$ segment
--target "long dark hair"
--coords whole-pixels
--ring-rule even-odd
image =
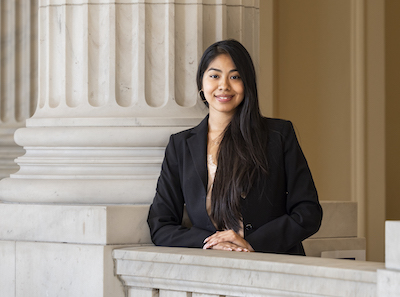
[[[259,107],[255,69],[250,54],[240,42],[231,39],[214,43],[206,49],[200,61],[197,74],[197,81],[198,91],[202,89],[203,76],[209,65],[216,57],[222,54],[228,54],[236,66],[244,86],[244,98],[225,130],[219,148],[217,161],[218,165],[215,176],[211,198],[211,217],[216,224],[218,230],[231,229],[237,232],[240,228],[241,214],[240,200],[242,195],[246,195],[257,178],[268,173],[268,164],[265,150],[266,134],[263,128],[262,118]],[[201,96],[205,99],[201,91]]]

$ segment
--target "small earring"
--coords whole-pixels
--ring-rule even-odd
[[[201,90],[199,90],[198,94],[204,103],[205,101],[206,103],[206,99],[204,97],[204,92],[201,88]],[[203,91],[203,97],[201,94]]]

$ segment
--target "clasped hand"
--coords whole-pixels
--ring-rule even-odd
[[[254,251],[250,244],[243,238],[233,230],[227,230],[225,231],[218,231],[204,240],[204,244],[203,249],[214,249],[232,251],[246,252],[250,252]]]

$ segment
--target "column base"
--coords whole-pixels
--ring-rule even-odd
[[[25,150],[16,144],[14,140],[13,135],[17,127],[13,128],[0,128],[0,180],[4,178],[8,177],[12,174],[18,171],[19,167],[14,161],[17,157],[24,155]]]
[[[73,203],[96,204],[129,204],[150,203],[154,197],[156,185],[164,155],[164,151],[171,134],[189,128],[188,126],[182,127],[170,127],[48,127],[22,128],[17,130],[15,134],[16,142],[26,149],[26,154],[15,161],[21,167],[18,172],[0,182],[0,201],[31,203]]]
[[[14,178],[5,178],[0,181],[0,201],[22,203],[50,203],[73,204],[97,204],[101,205],[110,204],[149,204],[153,200],[155,193],[157,178],[158,176],[154,175],[147,178],[142,176],[141,179],[95,179],[36,179]]]

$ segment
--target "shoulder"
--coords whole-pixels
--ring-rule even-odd
[[[266,136],[267,146],[271,148],[282,148],[297,143],[297,136],[293,125],[291,121],[282,119],[274,118],[263,118],[263,126],[265,130]]]
[[[292,131],[294,130],[293,125],[291,121],[277,118],[273,118],[263,117],[262,120],[263,125],[264,129],[268,131],[270,135],[271,134],[286,135]]]
[[[174,141],[184,140],[190,137],[190,136],[195,128],[195,127],[187,129],[186,129],[176,133],[172,134],[171,137]]]
[[[291,125],[291,121],[283,119],[278,118],[262,117],[262,121],[268,125],[268,126],[273,127],[282,127],[284,126]]]
[[[206,116],[197,126],[187,129],[181,131],[173,134],[171,135],[171,139],[173,139],[175,141],[180,141],[185,140],[197,134],[202,134],[207,133],[208,129],[208,116]]]

